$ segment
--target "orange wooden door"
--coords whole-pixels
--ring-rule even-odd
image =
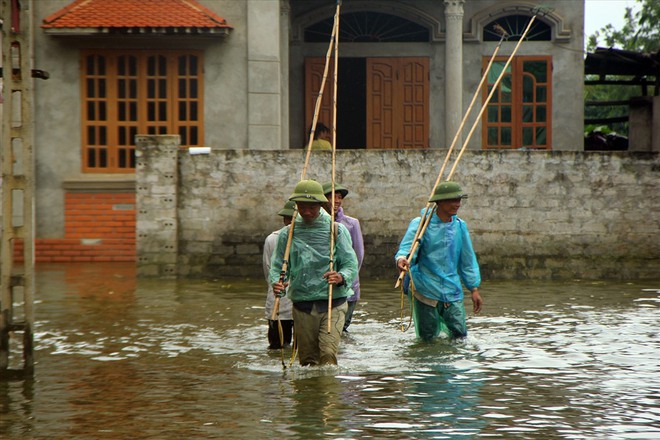
[[[400,103],[402,111],[401,120],[399,124],[399,148],[428,148],[429,144],[429,65],[428,58],[401,58],[399,62],[399,89],[402,93]]]
[[[366,89],[364,93],[366,104],[366,148],[382,149],[411,148],[429,148],[429,59],[420,57],[404,57],[402,58],[368,58],[366,64]],[[325,58],[305,58],[305,105],[306,141],[312,121],[318,93],[322,81],[325,62]],[[332,104],[334,84],[332,77],[334,66],[330,63],[318,119],[332,129]],[[337,86],[341,88],[341,80]]]
[[[305,141],[307,143],[313,119],[314,112],[318,95],[322,85],[326,59],[319,57],[305,58]],[[333,118],[332,112],[333,106],[334,82],[334,63],[331,59],[327,74],[317,121],[327,126],[332,132],[333,128],[332,124]]]
[[[429,138],[429,58],[411,58],[373,58],[367,60],[367,148],[428,148]]]
[[[397,148],[397,132],[396,127],[399,114],[397,110],[396,85],[397,68],[395,60],[383,58],[367,59],[367,88],[366,92],[367,102],[367,148]]]

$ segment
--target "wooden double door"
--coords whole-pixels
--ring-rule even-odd
[[[429,59],[422,57],[399,57],[395,58],[340,58],[337,81],[337,148],[402,149],[429,148]],[[305,129],[308,133],[312,123],[317,98],[322,82],[326,58],[307,58],[305,64]],[[335,82],[333,78],[334,68],[331,61],[324,86],[318,121],[332,128],[332,113]]]

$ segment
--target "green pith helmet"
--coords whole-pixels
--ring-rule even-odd
[[[335,193],[339,193],[341,194],[343,198],[345,198],[349,192],[347,188],[346,188],[340,184],[335,182]],[[323,189],[324,195],[329,196],[332,192],[332,182],[327,182],[322,185]]]
[[[448,200],[461,198],[468,198],[467,194],[464,194],[461,188],[457,183],[449,181],[445,181],[440,183],[436,188],[433,195],[428,202],[435,202],[443,200]]]
[[[289,199],[290,201],[308,203],[317,203],[328,202],[328,200],[325,196],[321,184],[313,180],[301,180],[296,186]]]
[[[283,207],[277,214],[284,217],[293,217],[295,209],[296,209],[295,202],[293,201],[287,201],[284,205]]]

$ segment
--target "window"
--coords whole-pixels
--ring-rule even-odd
[[[403,18],[384,13],[366,11],[341,14],[339,38],[340,43],[351,42],[355,43],[372,42],[428,42],[430,38],[430,33],[428,29],[418,24]],[[334,24],[334,15],[305,29],[305,42],[329,42]]]
[[[483,116],[482,125],[482,144],[484,149],[515,149],[519,148],[538,149],[551,149],[551,57],[543,56],[514,57],[507,69]],[[487,78],[488,87],[483,94],[484,102],[506,63],[506,58],[497,58],[492,65]],[[485,70],[489,60],[484,57],[483,64]]]
[[[132,51],[127,53],[119,51],[89,51],[82,54],[82,106],[83,172],[128,173],[135,170],[135,134],[180,134],[182,147],[197,146],[203,144],[203,108],[202,59],[201,52],[149,51]]]
[[[518,41],[529,24],[531,17],[524,15],[508,15],[492,21],[483,27],[483,41],[499,41],[502,35],[496,30],[499,27],[505,30],[508,35],[505,41]],[[526,41],[551,41],[551,27],[545,23],[536,18],[525,38]]]

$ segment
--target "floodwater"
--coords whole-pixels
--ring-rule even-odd
[[[265,284],[264,280],[135,280],[133,265],[118,264],[38,265],[35,343],[36,366],[33,379],[0,380],[0,439],[243,439],[276,438],[309,439],[455,439],[478,438],[533,439],[660,439],[660,282],[484,282],[481,291],[486,304],[480,316],[468,315],[469,336],[463,341],[440,340],[429,345],[416,342],[414,329],[401,332],[401,294],[393,288],[395,279],[363,281],[363,295],[348,336],[342,341],[338,367],[304,367],[290,363],[291,351],[268,351],[264,316]],[[410,313],[406,302],[405,324]]]

